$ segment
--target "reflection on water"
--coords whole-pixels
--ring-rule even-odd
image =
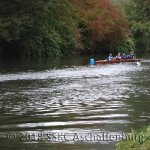
[[[4,149],[19,149],[23,147],[25,149],[40,149],[44,150],[51,149],[99,149],[99,145],[103,149],[113,149],[114,142],[108,141],[103,142],[93,141],[63,142],[58,141],[52,142],[42,141],[8,141],[6,137],[9,132],[15,132],[16,134],[23,133],[46,133],[50,132],[57,133],[76,133],[85,134],[90,133],[109,132],[114,133],[129,132],[132,127],[138,127],[149,124],[150,114],[149,106],[150,102],[149,100],[150,92],[150,60],[143,62],[142,66],[136,66],[136,63],[119,64],[100,66],[96,66],[92,67],[88,66],[79,66],[65,67],[57,69],[48,69],[40,71],[34,70],[30,71],[10,72],[0,74],[0,110],[1,108],[0,117],[0,137],[3,142],[0,146]],[[88,145],[87,147],[84,143]]]

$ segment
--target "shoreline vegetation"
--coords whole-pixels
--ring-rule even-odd
[[[12,0],[14,1],[6,0],[0,0],[0,57],[6,57],[46,57],[67,56],[89,54],[97,54],[125,52],[127,53],[134,50],[141,54],[150,52],[150,14],[149,10],[150,6],[149,0],[98,0],[45,0]]]
[[[132,130],[132,132],[130,136],[130,137],[132,137],[127,140],[118,142],[115,146],[115,149],[118,150],[150,150],[150,126],[146,127],[148,128],[144,128],[140,130]]]

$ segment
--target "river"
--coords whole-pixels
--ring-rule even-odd
[[[66,150],[64,149],[73,150],[114,150],[115,139],[104,139],[101,137],[108,135],[119,135],[123,132],[126,133],[130,132],[132,128],[139,128],[150,124],[150,59],[147,59],[142,62],[141,66],[137,66],[136,63],[128,63],[98,66],[92,66],[94,67],[88,66],[89,58],[79,58],[69,58],[52,60],[50,59],[42,61],[13,61],[9,60],[5,61],[0,60],[0,150],[36,150]]]

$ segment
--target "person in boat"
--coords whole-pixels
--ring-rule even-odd
[[[120,60],[121,58],[121,53],[118,53],[117,57],[116,55],[116,60]]]
[[[113,60],[113,57],[111,53],[110,53],[107,59],[105,59],[109,61]]]
[[[128,54],[128,59],[134,59],[134,53],[132,52],[130,52],[129,56]]]
[[[128,59],[128,55],[127,57],[126,53],[123,53],[121,57],[121,59]]]

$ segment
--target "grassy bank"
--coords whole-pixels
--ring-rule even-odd
[[[126,139],[128,140],[124,140],[119,142],[115,145],[116,150],[150,150],[150,125],[149,127],[139,130],[132,131],[132,133],[128,136],[130,137]]]

